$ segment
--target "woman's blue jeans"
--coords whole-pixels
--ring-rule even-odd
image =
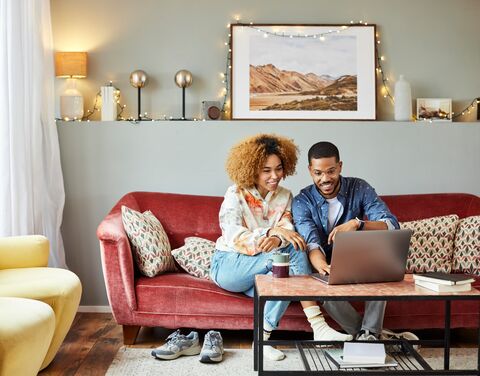
[[[226,290],[233,292],[241,292],[253,298],[254,292],[254,281],[255,275],[262,274],[271,274],[271,264],[272,252],[262,253],[252,256],[234,252],[228,252],[216,250],[211,261],[210,277],[217,285]],[[290,253],[290,266],[289,271],[290,275],[305,275],[312,274],[307,252],[294,250],[294,246],[290,245],[276,252],[286,253]],[[264,310],[264,321],[267,330],[273,330],[277,328],[280,319],[285,312],[290,302],[288,301],[267,301]]]

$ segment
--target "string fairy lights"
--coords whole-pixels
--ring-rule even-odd
[[[265,38],[273,37],[292,38],[305,38],[316,39],[322,42],[326,41],[330,36],[341,33],[347,30],[351,27],[360,26],[367,26],[370,24],[362,20],[356,22],[352,20],[349,24],[337,25],[333,25],[326,31],[319,33],[303,33],[299,32],[291,33],[266,29],[259,25],[254,24],[253,22],[245,23],[240,22],[240,16],[236,15],[232,24],[244,26],[255,30]],[[221,112],[224,119],[231,119],[231,104],[229,95],[231,90],[232,60],[232,46],[231,23],[227,24],[228,34],[228,39],[224,43],[226,57],[225,60],[224,71],[219,73],[222,87],[218,95],[221,101]],[[386,57],[380,53],[381,38],[377,30],[375,36],[375,71],[377,75],[377,82],[380,86],[380,94],[393,105],[395,103],[395,99],[390,88],[390,80],[383,67]],[[115,87],[115,101],[117,102],[118,110],[117,121],[128,121],[134,124],[138,124],[142,121],[163,121],[174,120],[172,116],[164,115],[157,119],[148,116],[147,112],[140,115],[140,119],[136,119],[132,117],[126,118],[122,116],[127,104],[120,104],[120,91]],[[100,111],[100,106],[101,92],[99,91],[95,96],[93,108],[87,111],[87,114],[80,119],[57,119],[55,120],[78,121],[85,121],[89,122],[93,114]],[[452,120],[456,119],[471,113],[476,107],[480,106],[480,97],[473,99],[463,110],[457,113],[452,113]],[[199,119],[193,117],[192,121],[198,121]],[[109,85],[113,85],[111,80]]]
[[[352,20],[348,25],[342,25],[336,29],[333,27],[325,32],[307,34],[298,32],[296,33],[288,33],[280,31],[273,31],[264,29],[260,26],[256,26],[253,22],[245,23],[240,23],[240,16],[235,16],[235,25],[241,25],[255,30],[266,38],[273,36],[277,37],[294,38],[306,38],[317,39],[324,42],[329,35],[340,33],[350,27],[357,26],[366,26],[370,24],[362,20],[356,22]],[[375,34],[375,55],[376,57],[375,70],[377,74],[377,80],[379,80],[381,85],[380,94],[393,105],[395,103],[395,99],[390,88],[390,80],[383,67],[383,62],[386,62],[386,56],[382,55],[380,50],[381,40],[378,31]],[[222,109],[223,116],[229,119],[228,112],[230,105],[228,97],[231,87],[231,73],[232,45],[231,24],[227,24],[227,29],[229,30],[228,39],[224,44],[227,50],[226,55],[226,70],[220,74],[224,86],[222,94],[223,98]],[[460,112],[456,114],[452,112],[452,120],[470,113],[476,106],[480,106],[480,97],[472,100],[469,105]]]
[[[471,113],[471,111],[475,109],[475,107],[477,107],[477,111],[480,111],[480,97],[473,99],[468,106],[465,107],[461,112],[457,113],[452,112],[452,120],[453,120],[459,117],[464,116]]]

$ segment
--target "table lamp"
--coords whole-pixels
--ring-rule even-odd
[[[140,121],[142,120],[141,115],[141,89],[146,85],[147,81],[147,73],[142,70],[136,70],[131,73],[130,78],[130,82],[133,87],[137,88],[138,95],[137,98],[138,102],[137,111],[137,119],[134,120]]]
[[[82,119],[84,111],[83,106],[83,97],[76,87],[76,78],[85,78],[87,75],[87,52],[57,52],[55,55],[55,69],[57,77],[67,78],[67,83],[65,91],[61,94],[60,101],[60,108],[61,118],[66,120],[73,119]]]
[[[178,87],[182,88],[182,118],[179,120],[187,120],[185,116],[185,89],[190,86],[192,85],[193,79],[191,72],[187,70],[179,70],[175,75],[175,82]]]

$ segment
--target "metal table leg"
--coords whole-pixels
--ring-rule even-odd
[[[263,342],[264,322],[264,311],[265,299],[261,297],[258,301],[258,318],[257,316],[258,324],[258,375],[261,376],[264,371],[263,357],[264,355],[263,350],[264,340]]]
[[[451,304],[450,300],[445,300],[445,323],[444,344],[444,368],[445,370],[449,370],[450,358],[450,322],[451,308]]]
[[[254,285],[254,317],[253,336],[254,340],[253,344],[254,358],[254,371],[258,371],[258,342],[259,336],[258,338],[259,333],[258,326],[258,297],[256,285]]]
[[[478,332],[478,339],[477,356],[477,366],[478,376],[480,376],[480,313],[479,315]]]

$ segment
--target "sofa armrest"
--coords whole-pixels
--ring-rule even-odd
[[[0,238],[0,270],[5,269],[40,267],[45,267],[48,265],[49,249],[50,248],[48,239],[46,237],[38,235],[30,235],[28,236],[20,236]]]
[[[101,256],[103,272],[109,301],[117,322],[122,323],[131,316],[131,312],[137,308],[135,289],[135,282],[134,261],[132,255],[130,244],[124,229],[121,217],[121,212],[118,210],[113,210],[100,224],[97,230],[97,236],[100,242]]]

